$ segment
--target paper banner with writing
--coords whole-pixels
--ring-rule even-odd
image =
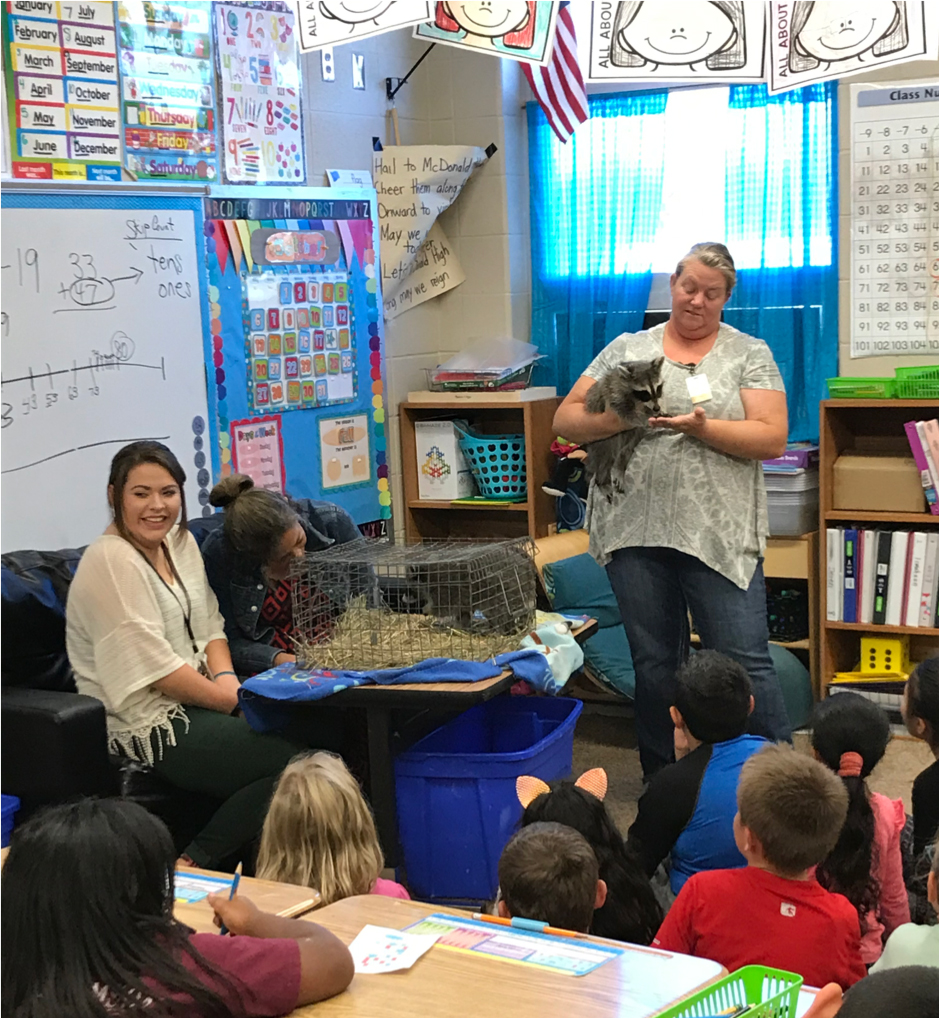
[[[257,487],[282,494],[284,488],[283,442],[279,418],[274,416],[232,421],[230,425],[232,464],[234,471],[251,477]]]
[[[465,280],[465,273],[440,224],[435,222],[416,255],[413,270],[400,289],[384,297],[384,308],[386,321],[392,319],[413,307],[454,288]]]
[[[2,4],[2,43],[12,175],[16,178],[91,181],[120,181],[121,149],[118,71],[113,4],[95,1],[82,3],[16,2]]]
[[[405,300],[406,306],[399,309],[399,297],[407,288],[411,275],[420,270],[427,289],[424,300],[451,287],[441,284],[432,292],[425,270],[434,263],[433,251],[421,255],[421,248],[439,214],[452,204],[475,169],[487,159],[482,148],[469,146],[394,146],[373,154],[373,175],[377,192],[381,245],[382,290],[386,319],[417,303],[412,296]],[[453,257],[442,233],[437,235],[437,243],[447,247],[447,262]]]
[[[300,49],[307,51],[355,41],[432,19],[434,4],[410,0],[358,2],[338,2],[334,0],[297,0],[296,4]]]
[[[678,2],[613,2],[603,1],[591,4],[590,56],[586,79],[592,81],[640,80],[645,81],[760,82],[765,76],[765,29],[766,4],[751,2],[704,2],[697,0]]]
[[[512,2],[506,3],[454,2],[434,3],[433,19],[417,26],[413,32],[416,38],[543,66],[549,63],[552,55],[559,3],[555,2]]]
[[[119,27],[118,37],[122,78],[123,128],[127,167],[141,179],[214,182],[218,180],[215,75],[212,41],[211,4],[170,2],[156,4],[142,0],[122,0],[118,5]]]
[[[306,178],[301,110],[300,79],[294,9],[284,4],[275,9],[265,6],[240,7],[214,2],[219,72],[224,176],[227,183],[254,183],[303,184]]]
[[[841,78],[853,74],[924,58],[935,59],[939,54],[939,9],[935,3],[882,0],[842,0],[838,2],[798,3],[770,3],[769,93],[777,93],[821,81]]]

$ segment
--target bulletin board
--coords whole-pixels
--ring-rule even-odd
[[[221,188],[205,200],[205,231],[208,266],[211,353],[210,383],[216,403],[218,448],[222,477],[249,463],[258,463],[257,483],[286,490],[291,496],[330,500],[340,504],[360,523],[391,518],[391,503],[384,396],[384,345],[377,252],[378,240],[375,191],[367,189],[265,188],[260,197],[256,188]]]

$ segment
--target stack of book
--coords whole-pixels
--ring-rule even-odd
[[[827,568],[826,617],[828,621],[926,628],[937,628],[937,588],[939,584],[939,533],[910,532],[901,530],[878,530],[841,527],[828,529],[826,535]]]
[[[769,522],[769,533],[774,536],[798,536],[817,529],[818,523],[819,502],[818,445],[809,443],[791,443],[781,457],[763,462],[764,479],[766,491]]]
[[[919,470],[930,513],[939,516],[939,497],[936,492],[939,487],[939,431],[939,423],[934,420],[906,422],[904,426],[914,459]]]

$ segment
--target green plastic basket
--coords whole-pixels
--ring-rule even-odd
[[[894,397],[895,378],[877,377],[868,378],[852,377],[840,377],[827,379],[830,398],[859,398],[884,399]]]
[[[939,380],[939,365],[934,366],[908,367],[899,367],[895,369],[895,374],[897,379],[924,379]]]
[[[746,1012],[746,1018],[796,1018],[799,993],[804,979],[798,974],[758,965],[744,967],[662,1012],[656,1018],[710,1018],[737,1006],[748,1004],[757,1006]]]

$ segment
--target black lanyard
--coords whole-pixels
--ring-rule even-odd
[[[161,548],[164,554],[165,559],[176,582],[182,590],[186,601],[186,608],[184,609],[172,586],[166,582],[152,561],[139,549],[141,555],[157,576],[160,581],[178,604],[182,613],[187,634],[191,642],[193,652],[198,658],[200,651],[191,625],[192,607],[191,600],[186,587],[176,568],[168,549],[165,543],[161,543]]]

